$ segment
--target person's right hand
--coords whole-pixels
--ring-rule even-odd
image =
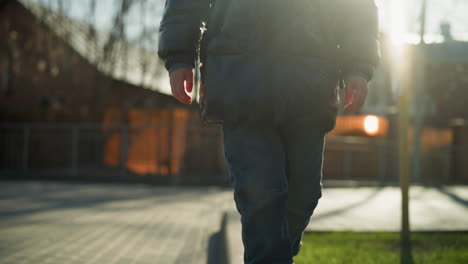
[[[170,83],[173,96],[180,101],[186,104],[192,104],[192,99],[189,94],[193,89],[193,78],[194,78],[192,69],[187,67],[183,67],[176,70],[170,74]]]
[[[352,112],[357,111],[362,108],[365,102],[368,92],[368,81],[362,77],[357,75],[347,77],[345,80],[345,100],[347,104],[344,108],[345,112]]]

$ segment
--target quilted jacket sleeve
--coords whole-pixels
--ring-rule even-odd
[[[339,0],[336,9],[338,13],[336,17],[337,21],[337,32],[341,66],[344,76],[351,74],[360,74],[364,76],[370,81],[380,60],[379,36],[378,13],[377,7],[373,0]]]
[[[201,30],[202,22],[206,20],[209,15],[210,7],[210,0],[166,0],[165,7],[162,20],[160,24],[158,53],[160,58],[164,61],[166,69],[170,69],[172,65],[179,64],[185,64],[194,67],[198,54],[198,45],[201,35]]]

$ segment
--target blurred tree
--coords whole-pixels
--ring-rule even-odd
[[[155,67],[159,62],[155,54],[148,56],[148,48],[157,47],[159,27],[155,25],[153,20],[151,23],[147,22],[160,14],[165,2],[161,0],[113,0],[110,7],[103,13],[102,4],[95,0],[89,0],[77,2],[68,0],[36,0],[42,8],[39,16],[44,22],[48,20],[62,31],[61,37],[63,37],[73,44],[84,45],[84,49],[87,54],[86,58],[104,73],[119,79],[132,79],[132,83],[143,87],[154,86],[154,76],[160,76],[163,72],[163,67]],[[106,98],[112,97],[112,78],[102,79],[95,78],[97,83],[93,98],[96,109],[92,109],[98,117],[102,117],[108,107]],[[82,26],[86,29],[85,43],[79,43],[75,38],[76,28],[69,28],[77,26],[65,23],[58,26],[62,19],[54,20],[51,16],[57,15],[71,20],[77,10],[85,10],[86,18]],[[107,29],[107,32],[102,30],[102,17],[108,17],[111,27]],[[145,99],[126,102],[126,109],[122,111],[127,112],[135,104]],[[79,76],[69,76],[71,89]],[[34,0],[20,0],[24,2],[30,2]],[[71,61],[68,66],[73,67]],[[134,72],[138,72],[137,77]],[[51,12],[57,14],[51,15]]]

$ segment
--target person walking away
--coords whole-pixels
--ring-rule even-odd
[[[246,264],[290,264],[299,252],[303,233],[322,194],[321,189],[324,137],[334,126],[339,106],[338,87],[343,87],[346,101],[345,111],[358,111],[364,103],[368,89],[368,85],[379,62],[378,20],[377,9],[374,0],[167,0],[160,27],[159,54],[170,74],[170,84],[174,97],[184,103],[192,104],[193,69],[200,58],[201,84],[200,105],[202,119],[207,122],[223,124],[225,155],[234,190],[234,199],[241,218],[244,249],[244,260]]]

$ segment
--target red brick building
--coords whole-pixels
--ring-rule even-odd
[[[226,181],[222,152],[221,135],[216,128],[202,127],[197,107],[180,104],[173,97],[160,92],[169,86],[168,76],[155,51],[151,51],[107,33],[99,32],[87,25],[42,7],[27,0],[1,0],[0,6],[0,150],[0,175],[18,171],[38,175],[44,171],[46,176],[56,171],[59,178],[74,176],[78,179],[103,177],[113,179],[122,177],[142,181],[189,183],[217,183]]]
[[[173,98],[157,91],[167,79],[156,53],[121,40],[110,40],[111,36],[98,32],[84,24],[25,1],[3,0],[0,9],[0,71],[0,122],[41,122],[45,121],[64,122],[100,122],[109,108],[120,109],[125,113],[134,108],[148,108],[157,109],[180,106]]]

